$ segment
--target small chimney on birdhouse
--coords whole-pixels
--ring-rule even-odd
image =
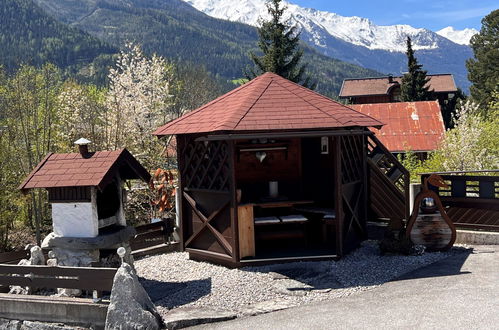
[[[389,83],[393,83],[394,81],[393,80],[393,76],[391,75],[388,76],[388,81]]]
[[[78,145],[79,151],[83,158],[88,158],[90,155],[88,149],[88,144],[90,144],[92,142],[84,138],[80,138],[80,139],[74,142],[74,144]]]

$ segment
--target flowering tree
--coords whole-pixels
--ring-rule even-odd
[[[493,135],[485,134],[489,131],[486,127],[492,123],[484,120],[479,114],[480,113],[479,106],[471,101],[462,102],[456,113],[454,129],[447,131],[437,155],[442,159],[442,166],[444,171],[464,171],[493,169],[499,167],[498,151],[489,149],[488,145],[494,145],[493,141],[498,139],[497,132]]]
[[[106,138],[104,133],[106,132],[104,118],[106,114],[106,110],[104,102],[105,98],[105,91],[93,85],[81,85],[72,81],[65,83],[60,94],[58,95],[59,107],[59,126],[57,131],[59,138],[60,150],[70,151],[74,149],[73,142],[79,138],[84,137],[92,141],[95,149],[103,149]]]
[[[164,58],[154,55],[150,58],[146,57],[138,45],[127,44],[126,49],[120,53],[115,69],[111,69],[109,74],[110,86],[106,99],[106,103],[108,111],[105,117],[107,123],[106,127],[107,147],[113,149],[126,147],[139,158],[149,167],[156,167],[161,153],[161,147],[157,139],[151,135],[154,130],[172,117],[169,112],[170,100],[169,89],[172,66]]]

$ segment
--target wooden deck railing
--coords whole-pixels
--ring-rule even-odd
[[[475,229],[499,231],[499,170],[492,170],[490,171],[450,172],[445,172],[435,173],[440,175],[449,186],[448,188],[429,187],[439,195],[444,206],[446,206],[448,215],[457,227]],[[421,175],[422,182],[427,177],[433,173],[426,173]]]

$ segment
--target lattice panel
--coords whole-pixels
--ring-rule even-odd
[[[362,180],[363,176],[363,155],[364,149],[363,136],[342,136],[341,139],[342,181],[343,183],[347,183]]]
[[[184,151],[185,161],[181,170],[182,176],[186,188],[203,189],[223,191],[229,191],[229,186],[230,169],[229,164],[229,148],[227,142],[223,141],[207,141],[199,142],[191,141],[185,146]]]

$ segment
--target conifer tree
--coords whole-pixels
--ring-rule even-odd
[[[401,96],[402,101],[424,101],[433,99],[433,91],[430,91],[427,85],[430,79],[427,76],[427,71],[422,69],[422,65],[418,63],[418,62],[414,55],[414,51],[412,47],[411,37],[407,37],[407,50],[406,54],[408,59],[408,72],[402,77]]]
[[[486,108],[492,100],[493,93],[499,91],[499,9],[496,9],[482,19],[482,26],[479,33],[471,38],[470,45],[474,53],[474,58],[468,60],[466,64],[468,71],[468,78],[472,83],[470,90],[471,95],[475,101]]]
[[[299,46],[299,40],[300,33],[296,33],[296,26],[291,26],[288,22],[283,20],[283,15],[287,7],[281,7],[281,0],[269,0],[266,5],[268,12],[271,16],[269,21],[261,21],[258,29],[259,39],[258,45],[264,56],[258,56],[251,52],[250,55],[255,64],[255,69],[250,69],[245,72],[247,78],[252,79],[258,75],[267,72],[272,72],[292,81],[300,84],[308,88],[314,89],[317,85],[311,82],[310,78],[305,76],[306,64],[299,65],[303,55],[303,51]]]

